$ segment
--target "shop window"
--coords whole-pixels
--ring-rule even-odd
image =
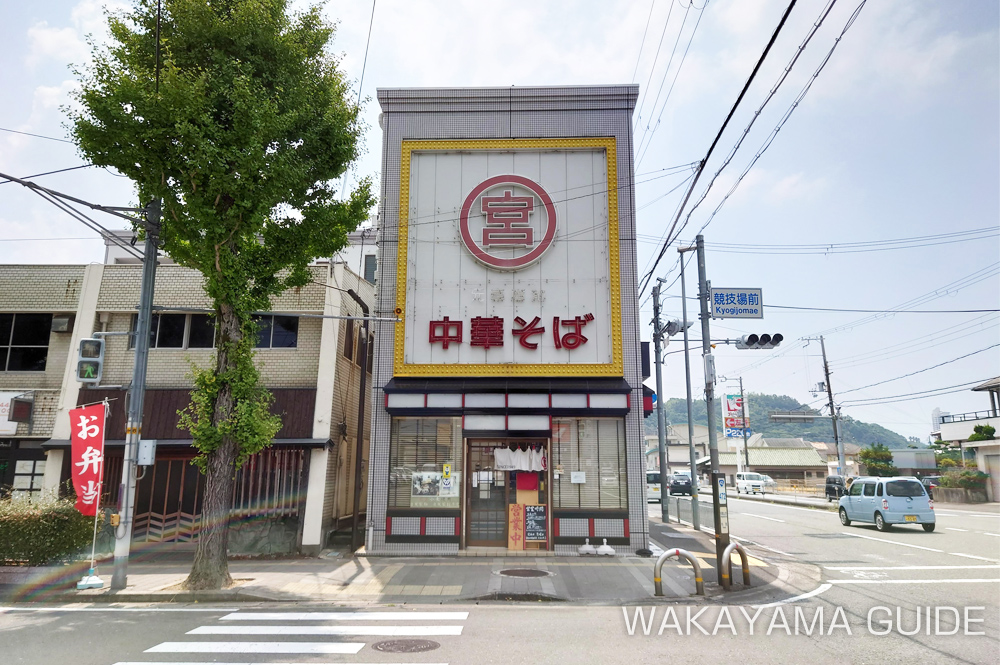
[[[297,348],[298,325],[299,318],[294,316],[280,315],[266,315],[253,318],[259,327],[256,348]]]
[[[38,497],[43,487],[44,468],[45,470],[46,460],[16,460],[12,462],[14,466],[13,480],[11,488],[11,497]]]
[[[552,457],[553,473],[553,503],[556,508],[605,509],[627,509],[627,480],[624,425],[623,419],[553,419]]]
[[[389,460],[388,506],[398,508],[410,507],[459,509],[461,505],[460,489],[462,484],[462,434],[460,418],[431,419],[427,418],[393,418],[391,430]],[[450,465],[450,478],[445,478],[445,464]]]
[[[52,318],[51,314],[6,313],[0,315],[0,371],[45,372]]]
[[[344,357],[353,360],[354,356],[354,320],[348,318],[345,322],[345,339],[343,353]]]
[[[214,316],[205,314],[155,313],[151,315],[150,326],[150,348],[184,349],[189,348],[213,348],[215,332]],[[135,333],[137,326],[138,314],[133,314],[131,318],[130,331]],[[135,334],[129,340],[129,348],[135,348]]]

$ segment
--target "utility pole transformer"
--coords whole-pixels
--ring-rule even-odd
[[[830,371],[825,349],[824,337],[821,334],[820,338],[828,400],[834,436],[838,454],[838,475],[844,475],[847,470],[843,445],[840,439],[837,413],[834,403],[832,388],[830,381]]]
[[[144,228],[146,233],[139,307],[136,326],[135,355],[132,382],[130,386],[126,430],[126,443],[119,496],[119,513],[121,519],[115,533],[114,562],[113,575],[110,588],[118,591],[126,587],[128,561],[133,529],[137,458],[142,428],[142,419],[150,338],[150,330],[161,213],[161,201],[155,198],[144,210],[145,216]]]
[[[711,291],[706,274],[704,237],[699,234],[696,238],[696,243],[699,279],[699,295],[703,354],[705,369],[705,393],[709,439],[715,532],[717,555],[717,569],[723,588],[729,590],[731,576],[728,570],[723,577],[723,555],[729,544],[728,509],[726,504],[725,477],[719,470],[719,461],[714,392],[715,370],[711,344],[709,299]]]
[[[661,519],[666,524],[669,520],[669,507],[668,498],[669,484],[667,478],[668,465],[666,457],[665,430],[665,415],[663,409],[662,367],[662,351],[661,346],[663,335],[663,329],[660,318],[660,284],[659,280],[652,290],[654,317],[653,322],[654,328],[653,335],[655,359],[655,367],[657,402],[658,455],[659,459]]]

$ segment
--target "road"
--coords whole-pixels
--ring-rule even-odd
[[[322,604],[241,604],[237,607],[164,605],[120,607],[23,605],[0,608],[0,650],[4,663],[98,665],[205,663],[657,663],[676,658],[746,663],[1000,663],[1000,514],[938,508],[938,530],[932,534],[911,527],[880,533],[867,526],[842,527],[834,512],[730,499],[731,531],[757,556],[778,568],[814,571],[809,588],[801,586],[798,600],[786,598],[758,607],[742,591],[719,601],[638,607],[541,604],[466,603],[387,607]],[[433,650],[403,653],[378,650],[382,643],[395,640],[428,640]]]

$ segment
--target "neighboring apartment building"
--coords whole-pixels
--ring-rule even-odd
[[[991,475],[986,487],[989,501],[1000,501],[1000,438],[983,441],[967,441],[977,425],[991,425],[1000,435],[1000,377],[996,377],[970,389],[978,393],[988,393],[990,409],[966,413],[941,415],[940,440],[961,446],[963,450],[970,449],[975,451],[978,469]]]
[[[274,397],[273,411],[284,419],[271,447],[252,457],[237,474],[231,541],[232,551],[320,551],[331,531],[353,513],[353,483],[360,371],[371,371],[372,359],[358,357],[357,321],[323,317],[361,316],[360,308],[345,292],[352,288],[367,302],[374,303],[374,285],[358,277],[343,262],[313,265],[313,282],[273,298],[272,315],[263,317],[256,356],[263,381]],[[98,331],[126,333],[134,330],[141,266],[109,259],[109,265],[0,265],[0,403],[18,394],[34,397],[33,422],[13,424],[0,410],[0,490],[26,494],[58,489],[69,476],[69,409],[81,404],[109,400],[103,506],[114,506],[118,500],[125,435],[126,394],[132,375],[134,353],[132,337],[126,334],[106,337],[104,373],[100,386],[78,384],[74,372],[79,341]],[[210,305],[197,272],[163,261],[157,271],[143,426],[144,438],[158,440],[155,466],[146,467],[138,483],[134,535],[135,541],[181,543],[196,540],[204,478],[190,462],[194,455],[189,433],[177,428],[177,411],[188,405],[192,365],[205,366],[214,360],[214,325],[206,310]],[[363,457],[366,461],[370,409],[365,416],[365,443]]]

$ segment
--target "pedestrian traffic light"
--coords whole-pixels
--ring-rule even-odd
[[[777,333],[770,335],[765,333],[761,335],[752,334],[741,337],[736,343],[736,348],[741,349],[769,349],[777,347],[783,340],[783,335]]]
[[[77,371],[77,380],[86,383],[99,383],[102,377],[104,350],[104,340],[95,338],[87,338],[81,340],[79,349]]]

